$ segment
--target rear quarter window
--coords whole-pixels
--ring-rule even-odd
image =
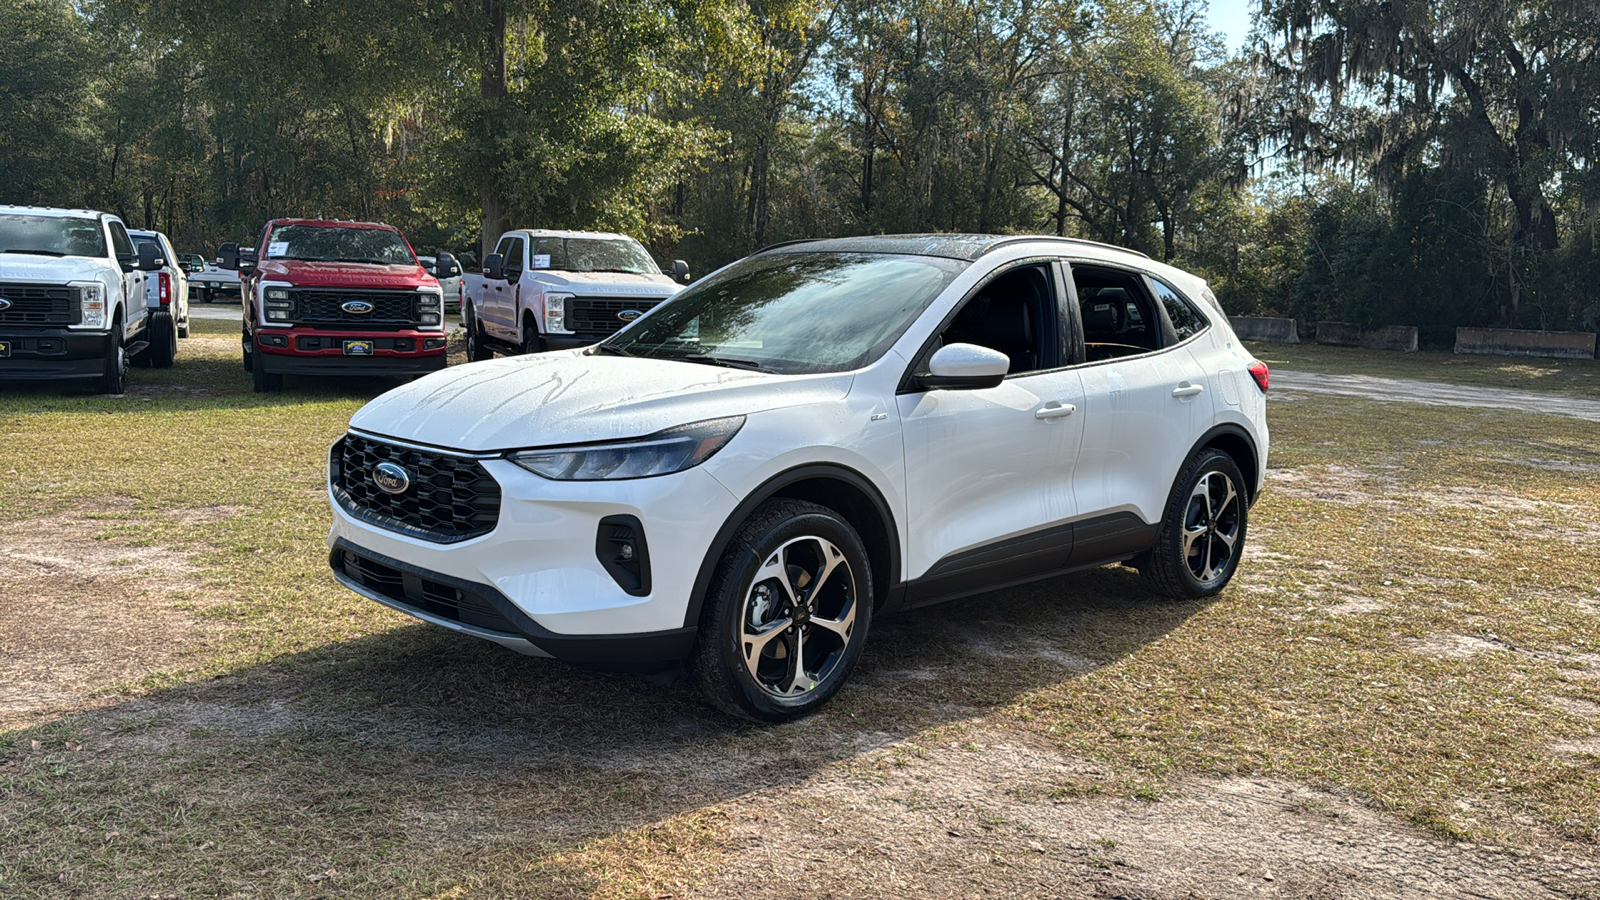
[[[1151,282],[1158,299],[1162,304],[1180,342],[1204,330],[1208,321],[1185,299],[1172,288],[1163,282],[1152,278]]]

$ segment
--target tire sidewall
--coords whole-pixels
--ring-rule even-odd
[[[873,598],[871,565],[860,537],[840,516],[825,508],[807,504],[808,510],[761,530],[746,543],[730,547],[709,590],[714,600],[707,608],[716,621],[708,623],[715,645],[714,662],[743,715],[762,721],[782,721],[808,714],[828,702],[848,679],[860,657],[869,632]],[[800,698],[779,698],[763,690],[745,664],[742,649],[744,605],[754,578],[765,559],[788,541],[804,536],[817,536],[832,542],[843,551],[855,577],[855,625],[842,659],[817,689]]]
[[[1187,593],[1194,597],[1212,596],[1225,588],[1237,571],[1246,543],[1248,532],[1248,496],[1242,473],[1232,457],[1220,451],[1210,450],[1198,455],[1186,470],[1187,475],[1178,486],[1169,506],[1169,522],[1165,523],[1166,546],[1161,549],[1170,555],[1170,560]],[[1183,529],[1191,495],[1203,477],[1218,471],[1231,480],[1238,495],[1239,526],[1233,554],[1226,568],[1213,580],[1204,583],[1194,576],[1183,553]]]

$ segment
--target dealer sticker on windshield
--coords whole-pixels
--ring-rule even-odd
[[[535,269],[546,269],[550,268],[550,260],[551,258],[549,254],[534,254],[532,258],[532,267]]]
[[[289,243],[286,240],[281,242],[269,242],[267,253],[267,257],[280,257],[285,256],[288,252]]]
[[[343,353],[347,356],[373,356],[373,342],[368,340],[348,340],[343,343]]]

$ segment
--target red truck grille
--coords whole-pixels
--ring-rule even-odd
[[[296,302],[294,318],[297,322],[316,325],[322,324],[346,327],[409,327],[417,324],[419,317],[419,297],[415,292],[374,291],[339,289],[320,290],[310,289],[297,289],[290,292]]]

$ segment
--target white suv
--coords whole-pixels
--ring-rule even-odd
[[[1266,368],[1242,348],[1202,280],[1124,249],[1060,238],[936,235],[819,240],[772,247],[716,272],[595,347],[453,367],[383,395],[360,410],[330,456],[330,562],[339,580],[362,595],[440,626],[589,667],[659,671],[687,661],[713,704],[737,716],[776,722],[814,710],[838,690],[860,656],[872,617],[1106,563],[1129,562],[1164,596],[1199,597],[1221,591],[1236,570],[1267,460]]]

